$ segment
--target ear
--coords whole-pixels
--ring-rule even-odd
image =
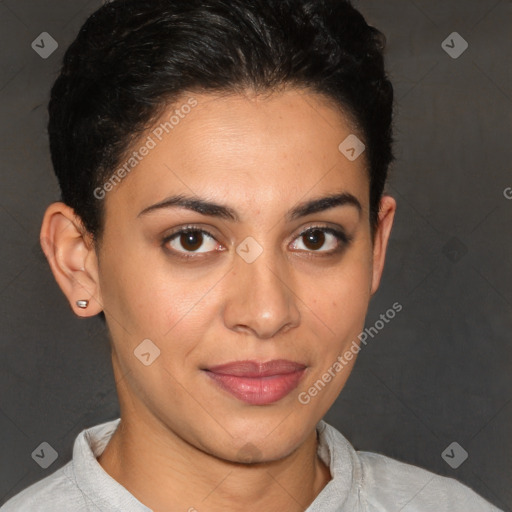
[[[393,197],[385,195],[381,199],[378,218],[379,220],[374,239],[373,254],[373,271],[371,289],[371,296],[375,293],[379,286],[384,266],[387,247],[391,231],[396,210],[396,202]]]
[[[72,309],[79,317],[89,317],[99,314],[103,309],[98,277],[98,262],[92,237],[85,229],[79,217],[75,214],[73,209],[61,202],[57,202],[50,205],[45,212],[40,233],[40,242],[55,278],[58,284],[70,303]],[[90,305],[85,309],[79,308],[76,303],[79,300],[88,300]]]

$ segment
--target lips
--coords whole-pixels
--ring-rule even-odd
[[[206,375],[210,378],[222,389],[240,400],[253,405],[266,405],[281,400],[297,387],[306,370],[306,365],[288,360],[273,360],[268,362],[248,361],[238,361],[212,367],[205,370]]]

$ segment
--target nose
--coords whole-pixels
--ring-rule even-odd
[[[299,299],[294,293],[291,273],[287,271],[285,262],[279,262],[264,252],[255,262],[248,263],[238,256],[230,275],[224,310],[224,323],[229,329],[239,332],[246,332],[262,339],[271,338],[281,331],[285,332],[300,325],[300,312],[297,306]]]

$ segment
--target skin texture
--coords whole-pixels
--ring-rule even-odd
[[[77,315],[92,316],[104,309],[111,337],[113,366],[121,409],[121,424],[98,461],[106,471],[155,512],[170,510],[247,511],[304,511],[331,478],[329,470],[318,458],[315,426],[336,399],[351,372],[355,358],[306,405],[299,402],[298,394],[309,389],[362,332],[369,301],[379,284],[396,207],[395,199],[387,195],[381,200],[378,231],[372,244],[369,220],[369,184],[364,155],[350,162],[337,148],[353,131],[346,117],[321,96],[303,90],[289,89],[269,95],[185,94],[182,105],[192,96],[198,103],[105,199],[106,217],[102,242],[96,249],[72,210],[61,202],[50,205],[44,218],[40,239],[56,279]],[[283,358],[304,363],[308,367],[297,388],[284,398],[269,405],[249,405],[216,386],[202,369],[235,360],[266,361]],[[140,216],[140,211],[178,193],[229,206],[240,218],[236,221],[208,216],[182,208],[159,209]],[[342,192],[352,193],[361,203],[362,211],[350,205],[339,206],[293,220],[286,219],[287,212],[303,202]],[[165,237],[190,224],[211,234],[188,261],[176,255],[187,253],[179,237],[164,244]],[[354,239],[346,247],[329,234],[315,247],[300,233],[314,226],[338,228]],[[142,340],[149,339],[160,349],[160,356],[146,367],[133,353]],[[254,262],[248,264],[235,250],[249,236],[264,250]],[[75,300],[90,299],[87,310],[76,308]]]

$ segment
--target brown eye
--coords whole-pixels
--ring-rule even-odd
[[[313,230],[315,231],[310,231],[302,235],[304,242],[304,244],[307,248],[315,251],[319,249],[324,245],[326,237],[324,232],[319,230]]]
[[[181,234],[179,239],[182,247],[188,251],[196,251],[202,245],[203,241],[203,237],[202,233],[198,232],[187,232]]]
[[[320,253],[325,255],[338,253],[345,247],[349,245],[353,237],[349,237],[342,231],[331,228],[327,228],[313,227],[302,232],[295,240],[292,245],[292,249],[312,253]]]
[[[205,231],[196,229],[185,229],[175,233],[164,241],[174,252],[183,254],[190,253],[206,253],[215,251],[219,245],[213,237],[213,236]]]

